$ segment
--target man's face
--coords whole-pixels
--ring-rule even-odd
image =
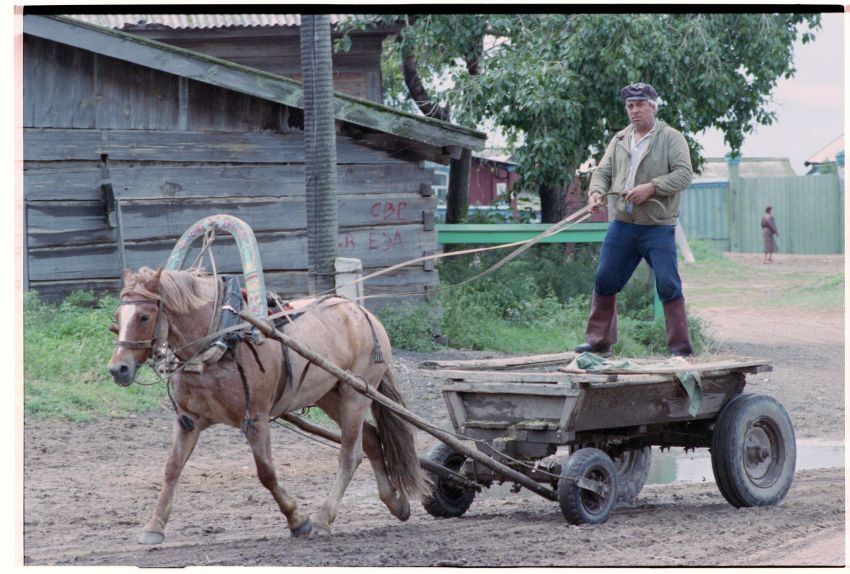
[[[653,125],[655,116],[655,108],[646,100],[635,100],[626,102],[625,107],[630,121],[636,129],[640,131],[649,129]]]

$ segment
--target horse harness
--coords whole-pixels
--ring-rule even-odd
[[[212,337],[212,341],[207,349],[197,351],[191,359],[183,361],[164,343],[157,348],[156,337],[163,312],[162,300],[158,301],[157,319],[151,339],[140,341],[116,341],[116,345],[128,348],[151,348],[156,356],[154,369],[157,373],[168,374],[167,383],[170,398],[182,430],[188,432],[194,430],[194,422],[184,414],[180,414],[177,405],[170,392],[170,376],[180,370],[191,372],[202,372],[205,365],[214,364],[228,354],[235,364],[240,377],[245,395],[245,410],[242,426],[243,434],[256,433],[254,426],[259,416],[250,417],[250,390],[244,370],[236,356],[236,346],[240,343],[246,344],[261,372],[266,373],[250,331],[233,329],[241,320],[239,313],[243,305],[243,297],[237,276],[223,275],[219,288],[221,305],[217,305],[207,336],[199,342]],[[273,408],[287,393],[293,398],[305,380],[312,362],[308,360],[296,383],[293,373],[289,347],[278,341],[281,346],[283,363],[272,403]],[[373,322],[364,309],[364,315],[371,329],[374,345],[372,356],[373,362],[380,363],[384,360]],[[308,311],[290,313],[274,319],[275,328],[282,331]],[[269,302],[284,311],[293,310],[291,304],[284,302],[272,292],[269,296]],[[121,301],[121,304],[153,303],[149,300]],[[335,295],[327,295],[314,302],[315,306]],[[289,411],[289,405],[280,412]],[[218,333],[223,331],[222,335],[214,337]]]
[[[150,339],[144,339],[140,341],[123,341],[119,339],[112,344],[117,347],[123,347],[126,349],[153,349],[156,344],[156,333],[159,329],[159,325],[162,317],[162,299],[156,300],[156,321],[154,324]],[[135,299],[131,301],[119,301],[118,305],[152,305],[155,303],[149,299]]]

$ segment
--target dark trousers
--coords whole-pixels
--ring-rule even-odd
[[[639,225],[616,221],[611,221],[603,242],[595,278],[595,292],[600,295],[607,296],[615,295],[621,291],[631,277],[641,259],[645,259],[654,272],[657,290],[660,300],[666,302],[681,298],[683,294],[678,269],[674,225]]]

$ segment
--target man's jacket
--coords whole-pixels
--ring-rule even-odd
[[[692,179],[693,174],[688,145],[683,134],[657,119],[648,146],[640,160],[635,177],[635,185],[651,182],[655,184],[655,193],[641,205],[634,205],[630,214],[625,202],[613,196],[607,196],[609,219],[644,225],[675,225],[678,219],[679,205],[679,193],[688,187]],[[629,168],[631,138],[634,126],[630,125],[613,136],[599,165],[593,173],[588,193],[598,192],[602,193],[613,192],[619,194],[629,190],[623,189]]]

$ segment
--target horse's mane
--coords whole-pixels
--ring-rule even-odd
[[[214,277],[202,269],[194,269],[182,271],[161,271],[159,286],[156,293],[152,293],[144,286],[156,275],[156,270],[149,267],[141,267],[136,273],[130,274],[125,278],[125,285],[120,294],[121,297],[128,294],[134,294],[148,299],[161,300],[168,310],[180,314],[186,314],[200,308],[213,299],[215,295]]]

